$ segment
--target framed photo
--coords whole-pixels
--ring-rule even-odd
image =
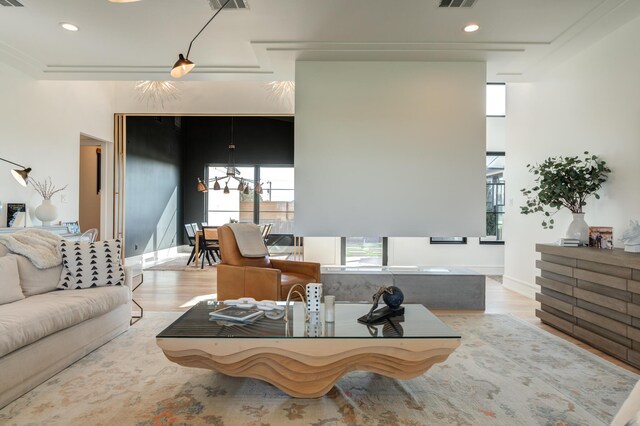
[[[20,216],[19,213],[26,213],[26,205],[23,203],[6,203],[7,213],[7,227],[12,227],[17,218]],[[24,226],[24,222],[23,224],[22,226]]]
[[[613,249],[613,227],[595,226],[590,226],[589,229],[589,246],[592,247],[606,249]]]

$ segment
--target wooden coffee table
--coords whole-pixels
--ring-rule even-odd
[[[227,325],[209,320],[208,313],[223,306],[205,300],[192,308],[157,336],[157,343],[169,360],[184,366],[211,369],[230,376],[255,378],[271,383],[292,397],[311,398],[324,396],[344,374],[356,370],[363,370],[398,379],[410,379],[422,374],[435,364],[444,361],[459,346],[461,337],[421,305],[405,305],[405,317],[368,327],[355,320],[369,311],[370,304],[336,304],[335,323],[325,323],[321,314],[318,321],[305,323],[302,303],[297,303],[291,308],[289,323],[263,318],[251,325]]]

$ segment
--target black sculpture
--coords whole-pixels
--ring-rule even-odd
[[[373,305],[368,314],[359,318],[358,322],[369,324],[373,324],[381,322],[387,319],[402,315],[404,315],[404,309],[401,305],[405,297],[399,287],[391,286],[389,287],[381,287],[373,296]],[[386,306],[377,310],[381,295]]]

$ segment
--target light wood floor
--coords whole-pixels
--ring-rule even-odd
[[[144,283],[134,292],[134,299],[143,306],[146,312],[179,312],[187,310],[201,298],[207,298],[216,295],[216,270],[206,271],[144,271]],[[504,288],[497,281],[487,279],[486,308],[485,313],[498,313],[511,314],[518,318],[525,320],[598,356],[635,373],[640,374],[640,370],[630,366],[555,329],[541,323],[535,315],[535,309],[539,307],[540,303]],[[453,313],[461,311],[437,311],[435,313]]]

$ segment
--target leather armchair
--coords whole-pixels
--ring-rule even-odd
[[[234,234],[229,226],[225,225],[218,228],[218,235],[221,254],[221,263],[217,268],[217,300],[236,299],[242,297],[252,297],[258,300],[285,300],[291,287],[296,284],[305,284],[320,281],[320,263],[279,260],[272,259],[268,256],[253,258],[243,257],[239,250]]]

